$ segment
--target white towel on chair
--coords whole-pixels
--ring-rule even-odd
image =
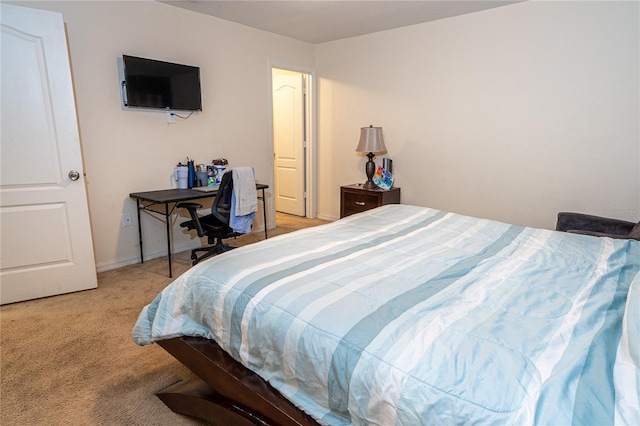
[[[232,167],[233,191],[236,199],[235,206],[235,216],[245,216],[256,212],[258,208],[257,199],[257,193],[253,167]]]

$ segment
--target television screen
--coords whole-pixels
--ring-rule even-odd
[[[125,105],[129,107],[156,108],[176,110],[202,110],[200,79],[200,71],[198,67],[184,65],[142,58],[123,55],[123,60],[126,94]]]

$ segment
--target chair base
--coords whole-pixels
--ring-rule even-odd
[[[212,246],[193,249],[191,252],[192,265],[196,265],[200,261],[212,256],[226,252],[236,248],[223,243],[222,238],[218,238],[215,245]],[[206,252],[199,256],[196,254],[199,252]]]

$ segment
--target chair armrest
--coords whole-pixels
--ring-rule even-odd
[[[186,227],[189,229],[196,229],[198,237],[203,237],[205,234],[197,212],[197,210],[203,207],[201,204],[195,203],[181,203],[176,206],[178,208],[183,208],[187,209],[191,217],[191,221],[181,223],[180,226],[182,227]]]
[[[625,237],[629,234],[636,224],[632,222],[578,213],[564,212],[559,212],[556,230],[561,231],[583,231],[577,233],[583,233],[588,232],[592,233],[609,234]]]

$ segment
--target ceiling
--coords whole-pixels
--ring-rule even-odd
[[[306,42],[316,44],[393,29],[516,3],[523,0],[512,1],[504,0],[426,0],[370,1],[366,0],[346,1],[331,0],[327,1],[292,0],[288,1],[248,0],[229,0],[225,1],[205,0],[157,0],[164,3],[223,19]]]

